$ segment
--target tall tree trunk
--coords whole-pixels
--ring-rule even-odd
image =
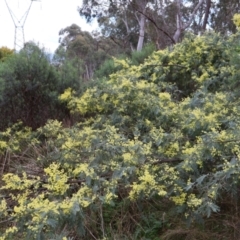
[[[200,7],[203,3],[204,0],[199,0],[198,4],[196,5],[189,18],[188,23],[187,21],[184,25],[182,22],[182,15],[181,10],[182,0],[176,0],[177,10],[176,20],[177,24],[177,28],[174,34],[173,38],[176,43],[179,42],[180,37],[182,32],[183,32],[190,26],[194,19],[196,13]]]
[[[137,51],[141,51],[143,47],[145,33],[146,17],[146,9],[148,1],[149,0],[138,0],[137,2],[137,6],[138,10],[137,10],[135,15],[138,21],[139,27],[139,35],[137,47]],[[140,13],[140,19],[138,16],[137,12]]]
[[[211,0],[206,0],[206,6],[204,18],[202,27],[202,31],[203,33],[206,29],[207,24],[210,12],[211,4]]]
[[[176,24],[177,28],[174,34],[173,38],[175,42],[175,43],[179,42],[180,37],[182,30],[183,32],[182,19],[181,10],[182,0],[178,0],[176,1],[177,9],[176,20]]]
[[[128,19],[125,11],[124,16],[125,17],[121,20],[124,22],[126,29],[127,33],[127,37],[126,40],[127,40],[129,35],[130,35],[131,32],[128,25]],[[134,48],[131,42],[130,45],[131,51],[134,51]]]
[[[146,18],[145,15],[141,14],[140,18],[139,27],[140,25],[139,35],[137,47],[137,51],[141,51],[142,50],[144,41],[145,29]]]
[[[177,14],[176,19],[177,30],[175,32],[173,38],[176,44],[177,42],[178,44],[181,34],[181,33],[183,30],[182,28],[180,16],[179,15],[181,14]]]
[[[90,79],[89,72],[87,64],[85,65],[86,73],[86,80],[88,81]]]

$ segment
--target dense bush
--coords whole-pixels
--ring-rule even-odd
[[[122,68],[121,65],[117,64],[116,63],[117,60],[121,60],[129,58],[128,59],[129,63],[131,63],[131,65],[138,65],[143,63],[145,59],[151,55],[154,51],[155,50],[155,46],[151,44],[147,44],[142,50],[143,51],[133,51],[129,56],[122,54],[124,55],[119,55],[115,58],[110,58],[104,61],[97,71],[95,72],[94,77],[98,79],[109,77],[109,75],[120,70]]]
[[[0,50],[0,62],[3,62],[14,53],[14,50],[10,49],[6,47],[1,47]]]
[[[83,120],[70,128],[64,128],[60,122],[52,120],[34,132],[17,127],[1,132],[0,151],[2,158],[2,171],[8,169],[1,179],[1,190],[0,219],[7,222],[1,239],[11,239],[15,236],[22,239],[111,239],[159,239],[160,235],[176,224],[174,215],[178,214],[178,221],[186,221],[189,226],[206,222],[206,218],[225,210],[224,203],[231,204],[232,212],[237,211],[239,205],[240,151],[239,143],[240,125],[238,87],[238,54],[235,53],[238,48],[239,34],[225,39],[216,34],[208,34],[200,37],[190,36],[171,50],[154,52],[142,65],[132,65],[126,60],[117,60],[116,64],[121,66],[121,70],[110,75],[109,79],[102,84],[88,89],[80,96],[69,88],[60,96],[60,100],[67,104],[72,113],[80,114]],[[213,236],[198,232],[178,231],[182,239],[206,239]]]
[[[77,91],[80,87],[80,80],[76,71],[71,64],[66,63],[57,71],[56,67],[51,64],[51,59],[44,49],[41,49],[33,43],[28,43],[19,53],[15,53],[12,57],[7,59],[5,62],[0,64],[0,90],[0,109],[1,115],[0,130],[20,120],[24,123],[24,125],[30,126],[34,129],[44,124],[49,118],[60,119],[64,117],[67,110],[64,104],[59,103],[58,97],[66,88],[71,87]]]

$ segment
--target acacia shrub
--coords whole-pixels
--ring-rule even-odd
[[[231,54],[229,52],[232,48],[230,39],[224,39],[218,34],[210,32],[198,37],[191,33],[187,34],[183,41],[172,48],[168,48],[157,52],[151,56],[152,61],[150,61],[142,67],[143,78],[147,78],[155,73],[156,81],[172,83],[175,87],[175,94],[177,99],[185,98],[185,97],[190,96],[200,87],[206,87],[208,91],[216,91],[223,84],[226,79],[231,77],[234,73],[230,63]],[[157,59],[159,63],[156,63]]]
[[[116,65],[116,60],[122,60],[126,59],[132,65],[138,65],[143,63],[145,59],[151,55],[155,50],[155,46],[152,44],[148,44],[140,51],[134,51],[127,55],[128,54],[123,54],[110,58],[106,59],[100,66],[96,71],[94,75],[94,78],[100,79],[108,77],[109,75],[118,71],[121,69],[121,65],[117,64]]]
[[[210,60],[203,66],[209,66],[208,77],[199,74],[197,78],[192,77],[198,87],[188,97],[177,99],[178,90],[167,73],[172,69],[166,66],[166,74],[160,71],[165,62],[163,56],[174,53],[182,56],[182,65],[187,67],[192,56],[202,55],[211,39],[210,35],[183,42],[184,55],[180,44],[171,51],[166,50],[155,52],[143,64],[136,66],[123,59],[115,61],[122,69],[112,75],[103,83],[88,89],[80,96],[69,88],[60,96],[60,100],[66,102],[71,112],[81,114],[85,119],[70,128],[64,128],[60,122],[52,120],[35,132],[30,138],[28,134],[25,140],[29,142],[27,150],[22,146],[23,156],[34,150],[35,154],[36,164],[42,171],[36,176],[25,171],[19,172],[19,168],[14,171],[5,173],[1,179],[1,192],[0,218],[9,223],[3,231],[3,240],[19,234],[26,238],[40,239],[58,237],[75,237],[76,239],[105,238],[109,237],[109,232],[117,232],[119,227],[124,227],[124,221],[112,224],[116,215],[106,214],[115,206],[126,214],[138,207],[138,213],[147,209],[153,211],[154,207],[169,205],[182,221],[187,221],[189,225],[200,222],[222,210],[222,202],[228,198],[235,203],[235,211],[238,207],[238,201],[234,201],[238,195],[240,171],[240,149],[239,144],[240,122],[238,97],[233,90],[225,89],[222,79],[214,90],[208,88],[208,83],[219,77],[217,73],[230,76],[240,72],[236,65],[225,66],[227,62],[231,65],[231,51],[225,51],[226,56],[220,60],[224,63],[210,66]],[[145,213],[140,216],[132,216],[130,223],[134,223],[130,231],[139,238],[145,234],[139,232],[139,225],[144,233],[146,221],[143,217]],[[16,153],[8,139],[1,137],[0,148],[3,157],[7,150]],[[226,45],[233,50],[237,47],[232,39],[221,39],[213,34],[212,39],[218,38],[220,46]],[[175,221],[166,207],[162,212],[170,225]],[[154,222],[161,232],[164,228],[164,222],[159,221],[158,226],[155,218]],[[152,236],[156,234],[154,227],[146,236]],[[44,142],[41,142],[39,136],[44,137]],[[198,43],[199,49],[194,45]],[[7,130],[2,135],[7,135]]]

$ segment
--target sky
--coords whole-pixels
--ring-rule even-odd
[[[82,0],[43,0],[39,1],[33,1],[28,15],[26,21],[24,25],[24,29],[25,41],[34,41],[42,47],[46,48],[50,52],[54,53],[59,44],[58,42],[59,36],[58,34],[61,29],[69,26],[74,23],[80,26],[82,30],[88,31],[90,32],[97,28],[96,24],[87,24],[85,20],[81,17],[77,11],[77,7],[81,5]],[[5,0],[0,0],[0,47],[5,46],[12,49],[14,48],[14,38],[15,26],[5,2]],[[30,5],[31,0],[6,0],[14,16],[15,21],[17,26],[21,26],[23,22],[23,18],[18,24],[19,21],[26,12]],[[17,32],[21,33],[20,28]]]

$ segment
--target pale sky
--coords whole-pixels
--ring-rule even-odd
[[[55,51],[59,44],[58,42],[59,36],[58,34],[60,29],[67,27],[74,23],[80,26],[82,30],[88,31],[90,32],[97,28],[96,24],[92,25],[86,24],[86,21],[81,17],[77,11],[77,7],[81,5],[81,0],[42,0],[40,1],[33,1],[29,14],[24,25],[25,41],[29,41],[32,40],[40,44],[41,47],[44,47],[51,52]],[[12,49],[14,48],[14,35],[15,27],[12,19],[4,0],[0,0],[0,47],[6,46]],[[18,22],[26,12],[32,0],[6,0],[9,6],[16,18],[17,25],[22,25],[18,23]]]

